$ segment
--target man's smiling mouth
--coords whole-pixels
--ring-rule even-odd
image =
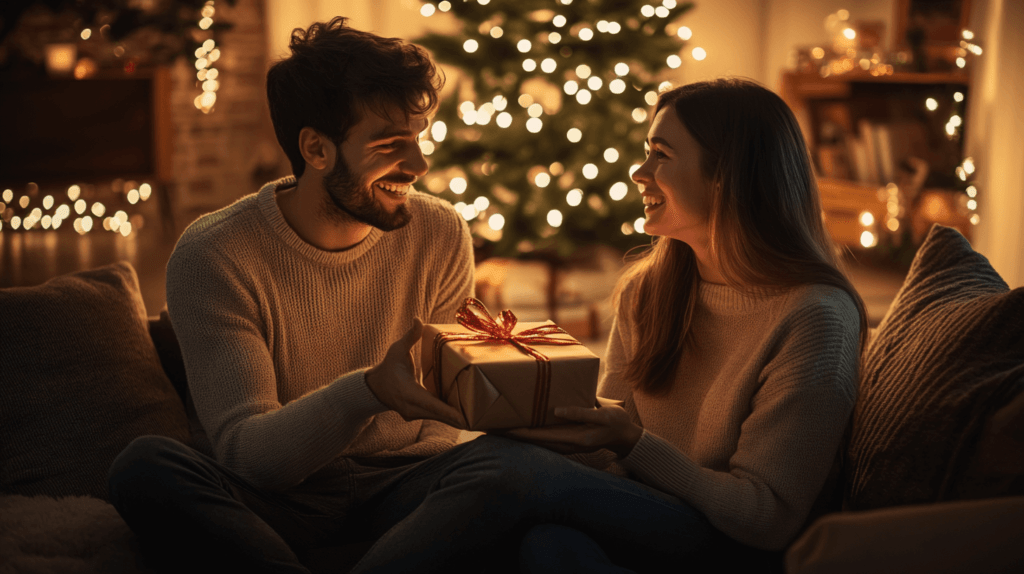
[[[411,183],[397,184],[382,182],[377,182],[373,186],[394,195],[401,196],[405,196],[408,192],[411,186]]]

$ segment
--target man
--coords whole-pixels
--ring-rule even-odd
[[[408,490],[427,460],[455,444],[459,413],[419,386],[414,349],[423,322],[452,323],[456,308],[473,292],[473,257],[467,224],[448,203],[412,190],[412,184],[428,170],[418,142],[443,81],[423,49],[349,28],[342,17],[293,31],[290,56],[270,67],[266,89],[276,135],[295,173],[194,222],[180,238],[166,269],[168,310],[181,346],[191,390],[194,449],[160,437],[137,438],[114,462],[110,475],[111,500],[148,550],[161,561],[176,559],[176,566],[221,566],[236,571],[306,572],[295,551],[383,534],[390,524],[379,520],[382,507],[416,503],[425,494]]]

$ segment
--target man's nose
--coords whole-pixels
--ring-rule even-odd
[[[424,175],[428,169],[428,164],[417,142],[416,147],[411,147],[410,152],[402,163],[401,167],[404,172],[420,177]]]

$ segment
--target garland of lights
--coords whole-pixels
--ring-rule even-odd
[[[194,106],[205,114],[211,112],[216,101],[219,84],[218,78],[219,70],[210,66],[219,59],[221,53],[213,38],[209,38],[195,51],[197,75],[198,81],[202,82],[203,93],[197,96],[194,101]],[[197,24],[200,29],[206,31],[213,25],[213,17],[215,13],[214,0],[208,0],[201,10],[201,18]]]
[[[0,197],[0,231],[4,231],[5,223],[12,230],[58,230],[64,221],[77,214],[72,224],[76,232],[83,235],[95,229],[93,220],[102,218],[101,223],[103,229],[126,237],[130,235],[134,228],[140,228],[142,223],[141,214],[130,216],[123,210],[118,210],[112,215],[104,217],[108,211],[107,206],[98,201],[93,202],[90,208],[89,202],[82,197],[82,187],[76,184],[69,187],[66,192],[69,203],[58,204],[53,195],[45,195],[39,205],[30,209],[32,202],[32,196],[38,194],[38,185],[29,183],[25,194],[18,198],[16,204],[22,215],[17,214],[15,208],[15,195],[12,189],[5,189]],[[144,181],[140,186],[132,181],[122,183],[122,191],[126,188],[125,199],[132,205],[147,201],[152,195],[152,186]]]

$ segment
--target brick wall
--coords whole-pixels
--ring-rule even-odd
[[[265,97],[265,73],[268,65],[265,30],[265,0],[238,0],[233,7],[222,1],[216,3],[215,22],[231,22],[234,28],[213,35],[222,56],[212,65],[220,71],[216,105],[207,115],[195,107],[194,99],[203,92],[198,85],[193,59],[182,59],[173,66],[171,73],[171,97],[170,104],[173,128],[173,145],[170,180],[168,187],[176,226],[180,229],[201,214],[218,209],[249,193],[253,193],[267,180],[287,174],[290,170],[274,136]]]

